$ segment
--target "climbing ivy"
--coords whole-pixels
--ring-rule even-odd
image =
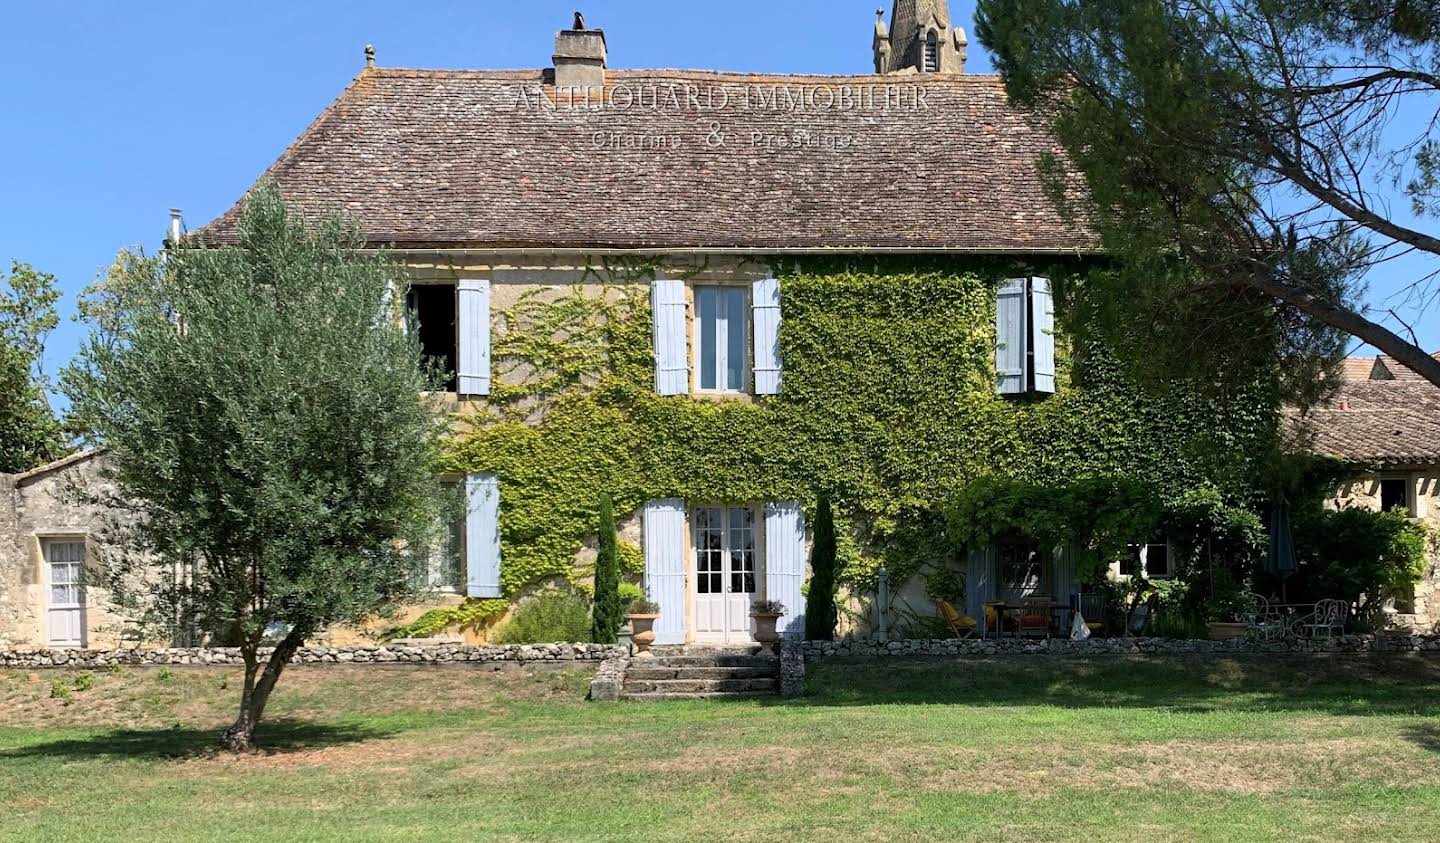
[[[1094,478],[1117,478],[1168,493],[1203,484],[1237,498],[1249,495],[1254,459],[1268,450],[1276,429],[1278,401],[1269,377],[1257,374],[1253,389],[1217,399],[1178,384],[1162,391],[1136,386],[1102,348],[1089,346],[1072,355],[1063,334],[1057,342],[1061,387],[1054,396],[1016,399],[994,393],[994,293],[1001,279],[1024,272],[1048,274],[1070,302],[1082,291],[1088,266],[1075,262],[1039,267],[994,260],[950,261],[895,258],[858,263],[823,258],[773,265],[782,288],[783,393],[754,400],[716,401],[655,395],[648,282],[659,266],[652,261],[591,266],[588,288],[526,296],[513,308],[498,312],[494,348],[499,379],[489,408],[452,442],[447,462],[455,471],[491,471],[501,478],[502,585],[507,596],[550,578],[575,578],[575,554],[595,525],[598,496],[612,495],[618,520],[653,498],[735,502],[805,499],[826,490],[835,502],[844,585],[867,586],[882,561],[896,583],[943,560],[954,546],[945,536],[944,506],[977,480],[991,477],[1049,487]],[[631,575],[643,565],[638,550],[621,554]]]

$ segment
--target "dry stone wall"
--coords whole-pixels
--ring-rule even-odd
[[[629,656],[629,646],[583,643],[557,643],[553,644],[474,646],[463,645],[413,646],[304,647],[291,660],[291,664],[359,664],[414,663],[418,664],[575,662],[598,663],[608,659]],[[243,665],[239,648],[185,648],[141,649],[99,650],[61,649],[30,649],[0,650],[0,668],[35,668],[52,667],[103,668],[112,665]],[[268,659],[272,649],[264,648],[260,651],[261,659]]]

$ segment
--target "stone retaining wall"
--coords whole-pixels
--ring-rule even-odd
[[[471,662],[501,662],[514,663],[567,661],[597,663],[609,658],[629,656],[629,646],[582,643],[467,646],[456,644],[433,646],[396,646],[308,647],[300,649],[291,660],[292,664],[342,664],[410,663],[433,664]],[[0,650],[0,668],[30,668],[53,667],[100,668],[112,665],[243,665],[239,648],[171,648],[167,649],[58,650],[40,649]],[[260,652],[261,661],[269,658],[272,649],[264,647]]]
[[[1095,656],[1121,654],[1186,655],[1299,654],[1316,653],[1429,653],[1440,657],[1440,635],[1345,635],[1327,639],[1287,639],[1276,641],[1248,641],[1241,639],[1221,641],[1153,638],[1093,638],[1082,641],[1063,639],[931,639],[888,641],[849,640],[831,641],[811,641],[787,643],[786,649],[798,650],[805,661],[841,657],[870,658],[924,656],[969,656],[976,657],[1032,655]]]

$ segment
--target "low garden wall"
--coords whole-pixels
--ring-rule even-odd
[[[890,641],[849,640],[797,642],[786,646],[797,648],[805,661],[836,657],[875,658],[909,656],[977,656],[1042,655],[1095,656],[1116,654],[1207,655],[1340,653],[1403,653],[1428,652],[1440,655],[1440,635],[1344,635],[1331,638],[1258,641],[1235,639],[1222,641],[1154,638],[1092,638],[1081,641],[1065,639],[925,639]]]
[[[597,663],[609,658],[629,655],[629,646],[582,643],[473,646],[464,645],[400,646],[306,647],[299,650],[291,660],[292,664],[357,664],[412,663],[425,664],[502,662],[506,663],[561,662],[567,661]],[[134,666],[153,665],[242,665],[239,648],[180,648],[146,649],[135,648],[102,650],[58,649],[32,649],[0,650],[0,668],[31,668],[54,667],[103,668],[114,664]],[[265,648],[260,651],[261,659],[268,659],[272,650]]]

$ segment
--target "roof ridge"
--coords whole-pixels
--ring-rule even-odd
[[[759,72],[697,68],[658,67],[654,68],[610,68],[606,70],[607,77],[642,77],[660,75],[678,75],[720,79],[749,79],[762,78],[834,80],[876,80],[891,84],[934,84],[971,83],[991,85],[1004,84],[999,74],[920,74],[897,76],[892,74],[852,73]],[[369,68],[362,72],[381,76],[425,78],[430,77],[468,78],[526,78],[545,75],[547,68],[425,68],[388,66]]]

